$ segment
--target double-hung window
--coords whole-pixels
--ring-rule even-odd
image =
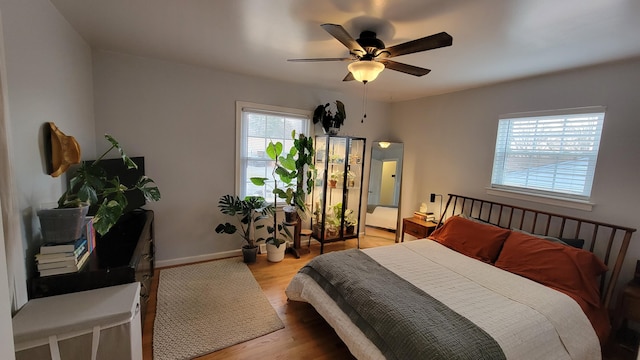
[[[499,120],[491,185],[493,189],[510,190],[527,194],[586,201],[590,199],[605,112],[605,107],[589,107],[585,108],[503,115]]]
[[[237,158],[236,165],[236,192],[242,199],[246,196],[262,196],[268,201],[272,201],[274,183],[272,173],[275,164],[267,155],[265,150],[270,141],[283,143],[283,153],[287,153],[293,145],[292,130],[298,134],[302,133],[308,136],[310,112],[301,110],[243,102],[236,102],[237,122],[237,141],[238,147],[236,153]],[[250,177],[262,177],[270,179],[265,186],[257,186],[250,181]]]

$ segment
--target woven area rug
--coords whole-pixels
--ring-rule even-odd
[[[190,359],[282,329],[284,325],[271,305],[247,266],[239,257],[161,270],[157,295],[157,306],[153,334],[153,357],[158,360],[179,359]]]

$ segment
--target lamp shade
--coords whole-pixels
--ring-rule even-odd
[[[352,62],[348,65],[348,69],[356,80],[362,82],[369,82],[375,80],[379,74],[385,67],[382,63],[371,60],[363,60],[359,61]]]
[[[384,149],[388,148],[391,144],[390,142],[385,142],[383,141],[378,143],[378,144],[380,147],[380,148]]]

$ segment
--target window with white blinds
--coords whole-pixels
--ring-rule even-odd
[[[273,180],[267,182],[266,186],[257,186],[250,181],[250,177],[263,177],[271,179],[274,163],[267,155],[265,150],[270,141],[283,143],[283,152],[288,152],[293,145],[292,132],[308,134],[309,122],[309,112],[300,110],[249,103],[237,102],[238,119],[237,130],[238,135],[236,192],[242,199],[246,196],[261,196],[270,201],[272,196]]]
[[[512,114],[501,116],[498,127],[492,177],[492,188],[511,190],[537,195],[545,195],[582,200],[589,200],[594,176],[605,112],[605,107],[590,107],[547,112]]]

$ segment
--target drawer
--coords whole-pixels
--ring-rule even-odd
[[[640,299],[635,297],[631,296],[625,292],[624,300],[624,305],[623,309],[625,317],[634,321],[640,321]]]
[[[429,235],[428,234],[428,230],[427,228],[409,221],[404,221],[403,226],[403,232],[407,234],[411,235],[417,238],[424,238]]]

